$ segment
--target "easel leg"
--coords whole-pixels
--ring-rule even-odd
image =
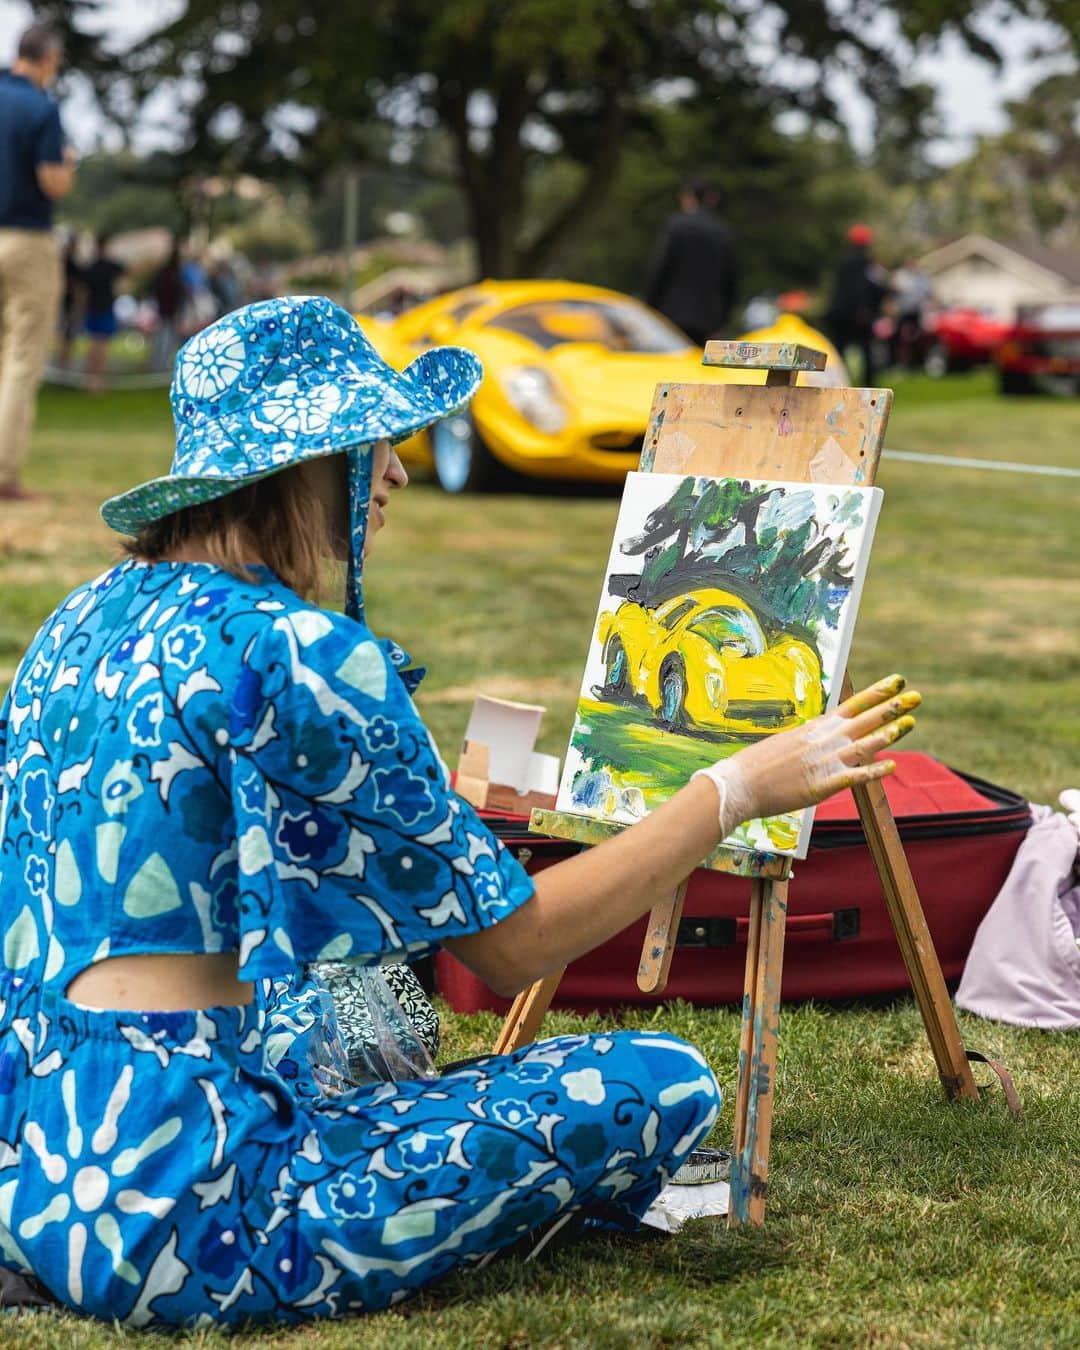
[[[508,1054],[534,1040],[549,1006],[557,991],[564,972],[561,968],[557,973],[535,983],[516,997],[505,1020],[494,1049],[495,1054]]]
[[[665,900],[654,906],[649,915],[648,926],[637,977],[638,988],[647,993],[661,993],[666,987],[689,879],[680,884]]]
[[[751,884],[748,937],[745,967],[735,1110],[733,1150],[736,1161],[745,1147],[746,1121],[750,1082],[749,1068],[752,1052],[755,998],[761,929],[762,899],[760,889],[763,883],[756,881]],[[737,1169],[737,1162],[732,1165]]]
[[[976,1099],[980,1096],[962,1042],[953,1007],[914,882],[884,788],[879,780],[852,789],[862,825],[877,870],[891,919],[942,1082],[948,1095]]]
[[[776,1066],[783,954],[787,908],[787,882],[757,880],[752,884],[748,943],[740,1047],[730,1205],[728,1221],[730,1227],[764,1223]]]

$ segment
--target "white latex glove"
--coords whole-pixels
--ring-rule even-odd
[[[732,756],[693,775],[709,777],[718,789],[721,837],[725,837],[744,820],[776,815],[815,804],[845,788],[885,776],[896,770],[894,760],[874,761],[873,756],[911,731],[916,721],[910,714],[921,703],[921,695],[915,691],[903,692],[905,680],[895,674],[853,695],[834,710],[797,727],[761,739]]]

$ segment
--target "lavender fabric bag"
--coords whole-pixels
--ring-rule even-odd
[[[1080,842],[1080,814],[1061,815],[1048,806],[1032,804],[1033,823],[1002,888],[977,931],[956,996],[956,1006],[981,1016],[1020,1026],[1057,1030],[1080,1029],[1080,872],[1077,865]],[[1062,793],[1063,803],[1069,808],[1076,793]]]

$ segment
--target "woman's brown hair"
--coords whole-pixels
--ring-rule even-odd
[[[238,488],[217,499],[183,509],[143,527],[124,547],[129,554],[150,561],[162,561],[193,540],[205,550],[209,559],[233,575],[248,581],[255,579],[249,567],[256,560],[265,563],[284,584],[306,599],[321,601],[324,562],[336,554],[335,543],[321,498],[306,477],[302,463]]]

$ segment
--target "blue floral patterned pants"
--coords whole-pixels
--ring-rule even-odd
[[[720,1091],[701,1054],[677,1038],[643,1031],[557,1038],[467,1066],[433,1081],[377,1085],[322,1102],[303,1101],[265,1064],[263,1011],[253,1006],[177,1013],[93,1012],[9,978],[0,983],[0,1264],[34,1273],[60,1300],[78,1310],[140,1326],[304,1320],[383,1308],[519,1238],[561,1212],[587,1207],[639,1217],[717,1116]]]

